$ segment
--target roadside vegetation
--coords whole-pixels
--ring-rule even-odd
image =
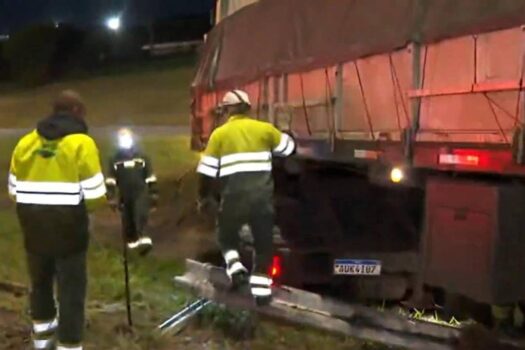
[[[152,159],[159,181],[161,199],[158,211],[152,215],[151,234],[156,244],[153,254],[145,258],[132,257],[130,263],[132,294],[135,326],[132,332],[126,325],[120,226],[119,215],[104,207],[93,216],[92,241],[89,258],[89,291],[87,309],[86,350],[98,350],[241,349],[329,349],[340,350],[381,349],[376,345],[329,335],[312,330],[274,323],[241,313],[228,311],[220,307],[211,308],[178,335],[161,337],[155,327],[195,298],[173,285],[173,276],[183,273],[185,258],[194,258],[216,252],[213,220],[199,215],[195,212],[196,178],[194,170],[199,154],[189,151],[189,135],[153,134],[142,136],[141,144]],[[48,113],[50,102],[59,90],[70,88],[77,89],[84,97],[88,105],[90,126],[144,125],[188,125],[189,88],[193,67],[193,58],[182,58],[138,68],[133,66],[99,72],[95,77],[84,78],[80,75],[62,82],[31,89],[0,87],[0,128],[22,128],[33,127],[36,121]],[[16,218],[15,209],[4,189],[0,196],[0,283],[8,281],[24,286],[28,285],[22,237]],[[27,296],[3,292],[0,287],[0,349],[17,350],[25,348],[29,341]],[[11,152],[17,140],[13,135],[0,138],[0,173],[7,174]],[[105,166],[114,142],[108,135],[97,134],[96,138],[100,148],[102,161]],[[239,326],[244,316],[256,330],[252,337],[239,336]]]
[[[11,85],[0,85],[0,128],[23,128],[32,127],[36,121],[49,113],[50,101],[63,89],[75,89],[82,95],[87,104],[90,124],[99,126],[116,125],[188,125],[190,106],[190,89],[195,61],[193,54],[173,59],[157,62],[151,62],[141,67],[126,65],[97,71],[96,75],[87,75],[82,72],[73,73],[67,79],[60,82],[33,88],[23,88]]]

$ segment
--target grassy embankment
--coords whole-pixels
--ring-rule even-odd
[[[155,326],[185,303],[190,296],[175,289],[171,281],[173,276],[183,271],[183,258],[203,249],[213,240],[212,233],[199,231],[198,227],[179,228],[179,219],[194,203],[195,179],[192,175],[177,183],[183,173],[195,166],[197,155],[189,151],[187,136],[166,136],[150,135],[143,138],[144,148],[152,157],[161,185],[161,206],[152,223],[158,231],[152,233],[157,242],[162,242],[156,249],[157,253],[145,259],[132,259],[131,265],[136,327],[133,335],[127,334],[121,327],[125,320],[122,265],[119,244],[119,219],[106,208],[95,215],[94,233],[89,258],[89,293],[86,350],[193,349],[371,349],[376,347],[350,339],[343,339],[300,328],[279,326],[266,322],[261,322],[256,338],[248,342],[238,342],[227,338],[214,328],[193,328],[174,338],[161,338],[154,330]],[[116,125],[122,123],[138,125],[185,125],[187,118],[189,101],[188,94],[192,65],[185,64],[172,67],[132,70],[124,74],[113,74],[80,80],[73,80],[31,90],[18,90],[10,92],[0,89],[0,127],[31,127],[40,116],[47,114],[49,101],[60,90],[71,87],[80,90],[89,105],[91,126]],[[0,195],[0,280],[28,284],[21,235],[13,207],[4,191]],[[21,341],[29,335],[24,331],[27,320],[27,299],[0,292],[0,322],[3,312],[15,315],[12,324],[0,323],[0,349],[21,349]],[[0,173],[7,174],[10,153],[16,141],[12,136],[0,139]],[[97,139],[104,160],[108,155],[112,140]],[[199,226],[199,218],[193,222]]]
[[[94,125],[100,126],[125,124],[146,125],[187,125],[189,120],[190,90],[190,84],[194,69],[194,58],[190,56],[155,63],[142,67],[124,67],[100,73],[96,76],[86,77],[77,74],[75,78],[32,89],[26,89],[9,86],[0,87],[0,128],[9,128],[30,127],[34,126],[34,121],[49,113],[50,102],[62,89],[74,89],[80,92],[88,105],[89,121]]]

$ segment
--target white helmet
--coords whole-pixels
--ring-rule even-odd
[[[250,99],[249,101],[249,96],[245,91],[239,90],[230,90],[232,91],[227,92],[223,98],[222,101],[221,106],[231,106],[241,104],[247,104],[245,105],[251,106]]]

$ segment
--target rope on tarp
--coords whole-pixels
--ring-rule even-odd
[[[508,137],[507,136],[502,126],[497,113],[491,100],[488,96],[487,93],[483,94],[487,101],[492,114],[502,137],[505,143],[509,143]]]
[[[361,94],[364,107],[367,120],[372,140],[375,141],[375,135],[373,127],[372,120],[369,108],[364,90],[364,88],[361,77],[360,71],[358,66],[357,61],[353,61],[356,71],[358,80]]]
[[[313,135],[312,134],[309,117],[308,110],[306,103],[305,95],[304,90],[304,85],[302,72],[300,75],[299,73],[301,91],[302,103],[303,108],[304,112],[306,125],[309,137],[310,136]]]
[[[329,75],[328,68],[325,68],[326,95],[327,103],[327,115],[329,122],[327,123],[330,129],[329,131],[330,137],[330,142],[332,151],[334,151],[336,135],[335,116],[335,110],[333,104],[333,94]]]
[[[395,106],[396,116],[398,126],[398,130],[400,131],[402,130],[401,121],[401,117],[399,112],[398,93],[397,94],[398,88],[396,78],[395,68],[393,64],[392,56],[393,55],[389,54],[389,62],[391,77],[392,85],[392,89]],[[400,102],[403,104],[403,101]],[[402,96],[401,94],[401,98],[402,100]],[[408,119],[407,117],[407,121],[408,123]]]

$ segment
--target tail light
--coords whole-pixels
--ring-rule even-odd
[[[277,280],[281,277],[282,273],[282,261],[280,256],[274,256],[272,260],[272,263],[270,269],[269,274],[273,281]]]
[[[441,165],[454,165],[476,167],[482,167],[482,168],[490,166],[490,153],[486,151],[482,150],[466,149],[455,149],[450,152],[440,154],[437,162]]]

